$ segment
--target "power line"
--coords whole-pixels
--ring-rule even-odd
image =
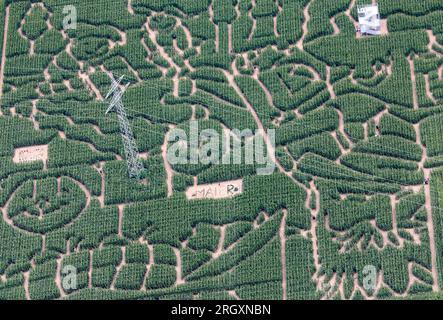
[[[112,95],[110,106],[106,112],[106,114],[113,110],[116,111],[119,124],[127,162],[128,172],[130,178],[140,179],[144,168],[138,156],[139,154],[137,146],[123,105],[122,98],[123,94],[129,85],[129,83],[122,88],[120,88],[120,84],[123,79],[123,75],[117,82],[111,73],[112,85],[106,97],[106,99]]]
[[[232,112],[234,111],[229,109],[227,110],[224,111]],[[266,116],[268,116],[267,114]],[[215,106],[214,105],[214,107],[215,107]],[[325,130],[325,132],[326,132],[326,131]]]
[[[176,125],[180,124],[167,119],[155,116],[152,116],[148,114],[133,110],[136,112],[142,115],[146,115],[148,118],[152,118],[167,122],[168,123],[172,123]],[[384,147],[386,146],[382,145],[384,148],[388,150],[395,151],[400,151],[409,155],[413,155],[408,152],[407,151],[394,148]],[[306,124],[297,124],[302,127],[312,128],[316,128],[315,126]],[[378,141],[374,141],[372,142],[368,142],[368,144],[373,145],[381,145],[376,142]],[[324,130],[315,130],[320,132],[321,133],[330,133],[330,131]],[[235,111],[233,110],[227,109],[223,109],[223,111],[231,112],[231,113]],[[356,139],[348,138],[353,142],[359,142],[359,140],[354,140]],[[334,119],[336,118],[322,118],[322,120]],[[105,103],[103,102],[91,102],[94,103]],[[158,131],[154,133],[158,134]]]
[[[139,114],[144,115],[145,115],[149,118],[157,119],[163,121],[167,123],[172,123],[176,125],[180,124],[167,119],[151,115],[137,111],[133,111]],[[393,148],[386,148],[384,149],[395,151],[400,151],[403,153],[407,152],[406,153],[410,155],[407,151]],[[304,127],[312,128],[316,128],[315,126],[306,124],[295,124],[293,125],[298,125]],[[223,112],[233,113],[235,111],[234,110],[228,109],[223,109]],[[353,142],[359,142],[359,140],[352,139],[350,136],[349,139]],[[233,105],[234,108],[236,111],[241,109],[238,107]],[[322,130],[319,131],[325,133],[330,133],[330,131]],[[336,118],[331,118],[327,117],[329,118],[322,118],[322,120],[334,119]],[[104,102],[89,102],[94,104],[99,103],[106,103]],[[208,108],[216,107],[214,108],[220,108],[220,106],[212,106]],[[151,84],[155,87],[157,85],[155,84]],[[373,144],[377,144],[374,140]],[[264,114],[258,113],[259,114],[263,115]],[[215,97],[219,99],[221,98]],[[46,99],[50,101],[52,100]],[[60,102],[56,102],[57,104]],[[266,116],[268,116],[267,113]]]
[[[362,177],[357,178],[354,176],[331,169],[326,168],[317,166],[310,164],[305,164],[305,166],[316,169],[320,168],[324,171],[328,172],[332,172],[341,176],[339,177],[356,179],[358,183],[359,182],[364,182],[368,181],[375,182],[382,184],[390,183],[391,182],[396,185],[398,185],[398,181],[393,180],[378,176],[374,174],[368,174],[364,173],[362,174],[368,177],[366,179]],[[357,186],[353,186],[353,189],[356,190],[363,191],[363,193],[370,191],[370,193],[378,193],[373,191],[363,188]],[[318,178],[331,181],[343,181],[343,180],[331,179],[320,177]],[[315,163],[323,164],[321,161],[311,160],[312,163],[317,164]],[[408,202],[414,204],[419,204],[423,205],[422,203],[418,203],[414,201],[408,201],[403,202]],[[375,177],[381,179],[386,182],[376,181]],[[144,128],[145,131],[151,131],[145,128]],[[151,202],[156,200],[146,200]],[[177,192],[181,192],[182,191],[173,190]],[[375,179],[367,179],[370,177]],[[344,179],[345,181],[349,179]],[[158,201],[163,201],[162,199]],[[359,173],[361,172],[355,171]],[[439,209],[438,207],[435,208]],[[431,207],[434,208],[434,206]]]

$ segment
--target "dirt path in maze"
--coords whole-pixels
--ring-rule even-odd
[[[215,51],[218,52],[219,52],[219,43],[220,45],[219,36],[220,38],[219,26],[214,21],[214,17],[213,4],[211,3],[208,8],[209,17],[210,21],[214,25],[215,29]]]
[[[147,32],[150,39],[153,43],[157,49],[158,52],[169,64],[172,67],[176,70],[176,73],[172,79],[174,84],[173,93],[174,96],[177,97],[179,96],[179,75],[181,71],[181,69],[166,52],[163,47],[158,44],[157,39],[156,33],[150,28],[149,23],[149,18],[148,18],[145,24],[145,28]]]
[[[227,251],[229,250],[229,247],[225,250],[224,246],[226,233],[226,225],[222,225],[219,229],[220,231],[220,236],[217,248],[213,253],[212,255],[212,259],[216,259],[218,258]],[[193,233],[191,234],[195,235],[196,231],[196,229],[193,229]]]
[[[334,30],[333,35],[338,35],[340,32],[340,30],[336,22],[335,17],[331,17],[330,20],[331,26],[332,24],[333,30]]]
[[[171,126],[173,125],[169,126],[169,130],[166,134],[165,136],[163,145],[161,146],[162,156],[166,173],[166,175],[167,197],[171,197],[173,194],[173,180],[174,172],[172,168],[168,159],[168,152],[167,154],[168,146],[168,139],[169,131],[175,127]]]
[[[116,289],[115,286],[121,270],[126,264],[126,247],[122,245],[121,250],[122,256],[121,260],[119,264],[116,268],[115,274],[114,274],[112,282],[110,288],[111,290],[115,290]]]
[[[345,130],[345,125],[344,116],[342,111],[338,109],[335,110],[337,111],[339,118],[339,126],[338,130],[347,142],[349,146],[348,148],[343,147],[346,151],[343,155],[347,154],[350,152],[354,145],[353,141],[349,138]]]
[[[330,95],[331,99],[336,99],[336,95],[334,91],[333,86],[331,82],[331,68],[330,66],[326,66],[326,83],[328,91]]]
[[[271,142],[267,133],[256,111],[249,101],[245,97],[241,90],[238,86],[235,80],[235,76],[238,71],[235,70],[234,74],[229,73],[228,71],[224,70],[225,76],[228,80],[229,85],[233,88],[244,104],[246,105],[247,109],[252,116],[257,126],[259,132],[262,134],[264,142],[266,146],[268,155],[270,156],[272,162],[276,165],[280,172],[285,173],[287,176],[292,174],[285,171],[285,170],[277,160],[275,154],[275,149]]]
[[[433,286],[433,292],[439,291],[438,277],[437,262],[436,253],[437,251],[435,243],[435,231],[433,222],[432,211],[432,203],[430,183],[424,186],[425,192],[425,205],[427,213],[427,225],[429,234],[431,257],[432,266]],[[431,169],[424,169],[424,174],[426,179],[430,179],[431,173]]]
[[[352,0],[348,8],[345,12],[345,13],[349,18],[352,23],[353,23],[355,28],[358,28],[359,24],[358,23],[354,18],[351,13],[351,12],[355,5],[356,1],[357,0]]]
[[[241,299],[238,295],[235,290],[230,290],[229,289],[228,294],[236,300],[241,300]]]
[[[101,181],[101,192],[97,199],[99,201],[101,209],[102,208],[104,208],[105,204],[105,186],[106,188],[105,180],[105,176],[104,172],[105,162],[100,162],[98,167],[97,168],[100,175]]]
[[[132,6],[132,0],[128,0],[128,12],[132,15],[136,14],[135,13]]]
[[[182,28],[185,34],[188,45],[188,47],[189,49],[192,45],[193,41],[192,36],[188,28],[183,24],[181,19],[178,19],[177,22],[178,22],[178,26]]]
[[[89,87],[99,101],[104,101],[104,98],[99,90],[91,80],[88,74],[84,72],[79,71],[78,73],[78,77],[84,82],[87,87]]]
[[[118,206],[117,204],[118,214],[118,235],[119,237],[123,237],[123,225],[124,215],[125,205],[123,204],[119,204]]]
[[[384,115],[389,113],[389,111],[387,107],[385,105],[385,109],[377,114],[377,115],[374,116],[373,119],[375,125],[377,128],[380,124],[380,122],[382,118]]]
[[[310,20],[310,18],[309,9],[312,2],[311,0],[306,6],[303,11],[304,21],[302,25],[302,36],[298,42],[297,41],[296,46],[299,50],[304,51],[303,47],[304,41],[308,32],[308,24]]]
[[[399,201],[397,198],[398,197],[394,194],[392,194],[389,196],[390,200],[391,211],[392,223],[392,233],[396,236],[399,241],[400,245],[400,247],[403,247],[404,242],[402,238],[400,237],[398,233],[397,214],[397,208]]]
[[[57,259],[56,260],[57,265],[56,269],[55,282],[61,298],[67,297],[63,287],[63,281],[61,273],[62,273],[62,264],[64,256],[63,254]]]
[[[26,17],[27,17],[34,6],[32,4],[31,6],[25,14],[25,16],[21,19],[20,24],[17,30],[17,32],[23,40],[30,44],[29,52],[29,55],[33,55],[33,45],[32,40],[31,40],[24,34],[23,29],[25,22]]]
[[[282,12],[283,10],[280,4],[281,3],[276,2],[278,8],[278,12],[273,18],[273,29],[275,37],[280,37],[280,35],[278,29],[278,17]]]
[[[191,48],[192,46],[192,36],[189,30],[182,22],[182,20],[177,18],[176,22],[178,27],[182,29],[185,35],[187,43],[187,48]],[[195,68],[190,64],[189,59],[189,58],[184,59],[184,51],[178,48],[178,45],[177,45],[178,51],[181,55],[183,59],[184,65],[188,68],[190,72],[194,72]],[[174,43],[177,44],[177,41],[178,40],[174,39]],[[200,47],[196,47],[196,49],[198,48]]]
[[[2,97],[4,84],[4,72],[6,61],[6,56],[7,38],[9,27],[10,6],[7,6],[6,9],[3,38],[1,62],[0,73],[0,102]]]
[[[268,89],[259,78],[259,73],[258,69],[257,69],[252,76],[257,82],[258,83],[265,94],[267,99],[268,104],[272,107],[275,108],[272,95]]]
[[[183,278],[182,273],[183,269],[182,264],[181,254],[179,249],[174,247],[173,250],[176,257],[176,280],[175,285],[180,285],[185,283],[185,281]]]
[[[280,227],[279,232],[281,250],[282,278],[282,290],[283,300],[287,300],[287,279],[286,258],[286,222],[288,213],[286,208],[285,210],[284,208]]]
[[[248,16],[249,18],[252,22],[253,23],[252,26],[248,39],[250,41],[251,41],[253,37],[257,27],[257,22],[255,18],[254,18],[252,14],[252,10],[255,8],[256,4],[256,0],[251,0],[251,8],[248,12]]]
[[[434,45],[438,47],[443,49],[443,47],[437,42],[437,38],[433,32],[432,30],[427,30],[428,38],[429,36],[429,41],[428,50],[433,53],[439,57],[443,57],[443,54],[433,49]]]
[[[419,164],[419,169],[422,169],[424,173],[424,178],[430,181],[428,184],[424,184],[425,202],[425,207],[427,214],[427,224],[429,236],[430,247],[432,268],[433,286],[433,291],[439,291],[438,277],[437,262],[437,250],[435,242],[435,233],[433,221],[432,210],[431,185],[432,181],[430,180],[431,176],[431,169],[424,168],[424,164],[428,158],[427,157],[427,148],[423,145],[420,129],[420,123],[413,125],[416,133],[416,143],[421,147],[422,151],[422,159]]]
[[[2,214],[3,221],[9,225],[13,229],[26,234],[31,235],[41,235],[41,234],[28,231],[15,226],[13,221],[8,215],[8,211],[10,204],[14,198],[16,194],[21,188],[24,185],[22,184],[12,192],[8,197],[6,202],[3,207],[0,207],[0,210]],[[89,190],[83,184],[76,180],[72,178],[67,178],[76,184],[81,190],[84,194],[86,201],[84,208],[81,211],[76,217],[66,224],[64,226],[65,228],[69,227],[75,223],[83,213],[87,211],[90,207],[92,196]],[[34,190],[33,192],[35,195],[36,185],[34,180]]]
[[[143,237],[139,238],[138,242],[146,247],[148,251],[148,255],[149,259],[147,264],[145,264],[146,268],[146,270],[142,283],[140,290],[146,292],[146,284],[152,265],[154,265],[154,257],[153,246],[149,244],[147,240],[142,236]]]
[[[413,105],[413,107],[415,110],[419,108],[418,101],[417,90],[416,79],[415,70],[415,66],[414,62],[413,57],[408,57],[408,61],[410,69],[411,79],[412,85]]]
[[[429,74],[425,74],[424,76],[425,82],[425,88],[427,97],[435,104],[439,103],[438,102],[436,98],[434,96],[431,90],[431,88]]]
[[[312,237],[311,242],[312,240],[313,255],[315,271],[313,278],[317,285],[317,288],[320,289],[322,284],[321,285],[321,280],[318,274],[320,272],[321,266],[319,256],[318,240],[317,233],[318,220],[318,216],[320,209],[320,194],[318,190],[315,185],[314,181],[311,181],[310,184],[309,198],[315,197],[316,208],[311,210],[312,217],[311,222],[311,228],[310,232]]]
[[[23,283],[25,294],[25,299],[27,300],[31,300],[29,289],[29,281],[30,271],[28,271],[23,273]]]

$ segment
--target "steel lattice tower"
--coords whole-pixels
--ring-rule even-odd
[[[115,110],[118,119],[127,162],[128,172],[130,178],[140,179],[144,168],[142,163],[139,158],[139,153],[127,116],[122,100],[123,94],[129,85],[121,86],[121,81],[123,80],[123,76],[116,80],[111,73],[112,85],[105,99],[107,99],[112,96],[109,107],[105,114]]]

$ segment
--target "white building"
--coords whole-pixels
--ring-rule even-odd
[[[382,33],[381,26],[381,22],[378,5],[376,4],[371,4],[367,5],[358,6],[357,8],[359,24],[359,27],[361,35],[381,35]]]

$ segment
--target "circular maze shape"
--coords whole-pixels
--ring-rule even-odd
[[[63,227],[71,222],[82,213],[88,205],[87,195],[78,182],[66,177],[58,178],[48,178],[27,181],[17,188],[17,190],[13,195],[7,209],[7,216],[16,228],[29,232],[43,235]]]

